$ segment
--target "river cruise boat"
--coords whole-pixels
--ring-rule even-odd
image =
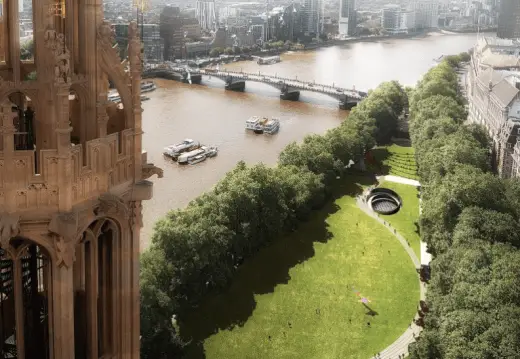
[[[201,154],[194,157],[192,157],[189,161],[188,159],[188,164],[193,165],[203,161],[206,160],[207,155]]]
[[[191,139],[186,139],[181,142],[164,148],[163,153],[166,156],[171,158],[175,160],[177,160],[181,154],[194,150],[200,147],[199,143]]]
[[[208,157],[214,157],[218,154],[218,150],[217,147],[215,147],[201,146],[201,147],[188,152],[186,152],[180,155],[177,160],[178,164],[190,164],[195,160],[197,156],[201,156],[202,154],[205,158]]]
[[[272,57],[267,57],[261,58],[263,57],[258,58],[257,63],[257,64],[262,65],[268,65],[277,63],[281,62],[280,56],[270,56]]]
[[[279,131],[280,124],[279,120],[275,118],[270,119],[266,118],[261,118],[257,116],[254,116],[246,121],[246,130],[251,130],[258,134],[262,134],[264,133],[269,134],[273,134]]]
[[[260,117],[256,116],[253,116],[246,120],[246,130],[250,130],[253,131],[255,130],[262,119]]]
[[[156,88],[156,86],[154,82],[152,81],[142,81],[141,84],[141,92],[144,93],[154,91]]]
[[[263,132],[267,134],[274,134],[278,132],[280,125],[280,123],[278,119],[274,118],[272,118],[265,123],[263,127]]]

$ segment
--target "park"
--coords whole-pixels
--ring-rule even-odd
[[[181,319],[181,335],[204,344],[195,350],[204,350],[206,358],[284,358],[297,357],[301,352],[313,358],[368,358],[381,351],[391,344],[407,329],[414,317],[419,300],[419,282],[414,264],[402,246],[391,232],[359,208],[356,199],[369,186],[373,186],[375,177],[367,174],[350,174],[335,183],[334,198],[321,211],[317,212],[295,232],[264,248],[252,258],[244,263],[227,291],[209,297],[197,308]],[[383,217],[408,239],[413,249],[419,251],[419,237],[416,230],[419,214],[417,190],[415,186],[385,181],[381,184],[396,191],[403,199],[402,209],[395,214]],[[397,161],[412,148],[395,145],[377,149],[378,153],[386,151],[385,161]],[[395,163],[391,173],[403,170]],[[189,357],[198,357],[192,352]]]

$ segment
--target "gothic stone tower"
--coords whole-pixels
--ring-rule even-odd
[[[152,198],[152,183],[145,180],[154,174],[162,175],[161,170],[147,163],[141,147],[140,58],[140,42],[135,22],[129,26],[129,59],[122,62],[114,45],[111,26],[103,20],[102,0],[33,0],[34,58],[21,61],[18,0],[4,0],[0,31],[4,53],[0,62],[0,358],[33,359],[139,359],[139,236],[141,224],[141,201]],[[114,84],[121,97],[120,105],[107,101],[108,83]]]

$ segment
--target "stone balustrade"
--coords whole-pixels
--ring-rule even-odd
[[[24,211],[41,209],[56,210],[59,204],[60,192],[71,190],[73,205],[98,196],[121,184],[127,184],[134,179],[134,151],[133,147],[134,129],[129,129],[118,133],[114,133],[107,136],[89,141],[84,145],[71,145],[69,154],[58,154],[58,150],[42,150],[37,152],[33,150],[15,151],[6,152],[0,150],[0,208],[10,207],[14,211]]]

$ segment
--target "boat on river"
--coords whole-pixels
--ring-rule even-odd
[[[154,82],[152,81],[142,81],[141,84],[141,93],[144,93],[154,91],[156,88],[156,86]]]
[[[186,152],[192,151],[200,147],[200,143],[195,141],[191,139],[186,139],[181,142],[177,144],[171,145],[164,148],[163,153],[166,156],[173,159],[173,160],[177,160],[181,154],[185,153]]]
[[[268,65],[277,63],[281,62],[281,60],[280,56],[273,56],[269,57],[259,57],[257,61],[257,64],[262,65]]]
[[[209,157],[215,157],[218,153],[217,147],[213,146],[200,146],[200,147],[191,151],[183,153],[179,156],[177,160],[178,164],[193,164],[201,162]],[[204,156],[204,159],[200,160],[200,156]]]
[[[207,156],[203,154],[202,154],[195,156],[191,158],[188,160],[188,164],[193,165],[203,161],[206,160]]]
[[[144,93],[153,91],[157,88],[156,87],[155,83],[152,81],[142,81],[141,84],[141,93]],[[121,103],[121,98],[117,90],[112,90],[108,95],[108,101],[116,103]],[[141,101],[145,101],[150,99],[146,96],[141,96]]]
[[[262,133],[270,134],[274,134],[278,132],[280,126],[280,122],[278,119],[274,118],[269,119],[265,117],[263,118],[257,116],[253,116],[246,121],[246,130],[250,130],[258,134],[264,134]]]

